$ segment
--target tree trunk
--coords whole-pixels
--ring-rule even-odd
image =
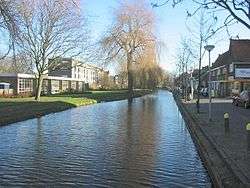
[[[42,88],[42,85],[43,79],[41,74],[39,74],[38,77],[36,89],[36,93],[35,98],[36,101],[40,101],[41,92]]]
[[[12,39],[12,47],[13,53],[13,57],[14,67],[15,65],[14,69],[15,73],[18,73],[17,63],[16,58],[16,53],[14,39]]]
[[[128,101],[131,102],[132,102],[133,98],[133,78],[132,63],[132,55],[133,54],[129,53],[127,55],[127,64],[128,80]]]
[[[203,44],[201,39],[200,43],[199,56],[199,64],[198,79],[198,86],[197,91],[198,89],[197,94],[197,99],[196,103],[197,113],[200,113],[200,97],[201,81],[201,64],[202,56],[201,58],[202,54],[202,46]]]

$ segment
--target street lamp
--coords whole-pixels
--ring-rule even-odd
[[[210,52],[216,47],[213,45],[207,45],[203,48],[209,52],[209,80],[208,84],[209,88],[209,121],[213,120],[211,118],[211,106],[212,102],[211,93],[211,61]]]
[[[190,75],[190,93],[191,91],[190,96],[190,100],[193,100],[194,87],[193,76],[193,67],[191,67],[189,71]]]

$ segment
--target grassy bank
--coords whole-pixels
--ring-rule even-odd
[[[106,102],[113,101],[122,100],[127,98],[127,90],[115,90],[113,91],[94,91],[82,94],[65,94],[51,95],[54,97],[61,97],[61,96],[65,97],[80,98],[85,98],[94,100],[99,103],[100,102]],[[147,94],[151,93],[153,91],[147,90],[134,90],[134,97],[140,97]]]
[[[70,108],[87,105],[93,104],[104,101],[105,102],[126,99],[127,95],[127,90],[119,90],[117,91],[95,91],[82,94],[62,94],[54,95],[43,97],[41,97],[41,101],[38,102],[33,99],[35,98],[0,98],[0,125],[5,125],[16,122],[32,118],[39,117],[51,113],[62,111]],[[134,90],[134,97],[139,97],[150,93],[150,90]]]

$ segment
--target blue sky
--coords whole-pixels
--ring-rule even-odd
[[[192,2],[188,0],[182,4],[174,8],[170,4],[157,8],[152,9],[154,10],[156,17],[156,22],[155,35],[159,38],[157,39],[166,45],[161,49],[160,58],[160,65],[165,69],[174,73],[176,70],[175,64],[176,60],[175,58],[177,51],[181,38],[190,35],[186,26],[186,11],[194,8],[194,4],[190,3]],[[122,0],[80,0],[83,11],[87,13],[90,25],[91,34],[94,40],[96,40],[101,37],[106,30],[112,23],[112,16],[114,8],[116,8]],[[216,46],[211,55],[212,57],[212,62],[215,61],[218,55],[228,50],[229,44],[229,37],[225,31],[216,36],[216,41],[219,40],[220,42],[216,43]],[[230,28],[230,34],[233,36],[239,35],[241,39],[250,39],[250,31],[246,29],[243,25],[237,24]],[[202,65],[204,66],[208,64],[208,58],[206,55],[203,60]],[[1,48],[7,47],[6,46],[5,42],[1,40],[0,43]],[[165,0],[145,0],[151,2],[164,1]],[[111,73],[114,73],[114,68],[111,67]],[[222,15],[221,21],[224,21],[224,17]],[[214,45],[215,41],[212,41],[210,43]],[[0,33],[3,38],[4,33]],[[197,62],[196,67],[197,69]]]
[[[155,34],[160,42],[165,44],[161,51],[159,64],[165,69],[171,72],[175,72],[176,70],[175,64],[176,60],[177,49],[179,45],[181,38],[190,35],[190,33],[185,25],[186,21],[186,11],[192,9],[193,9],[194,5],[190,0],[186,0],[180,5],[174,8],[170,4],[158,8],[154,8],[153,10],[156,16],[156,23]],[[90,25],[91,34],[94,40],[96,40],[100,38],[106,30],[112,23],[112,19],[113,11],[123,0],[80,0],[83,11],[87,13]],[[211,55],[212,61],[215,61],[218,55],[228,50],[229,44],[229,36],[224,32],[217,35],[216,40],[219,40],[221,42],[216,43],[216,46]],[[239,35],[241,39],[250,39],[250,31],[246,29],[243,25],[237,24],[230,28],[230,34],[233,36]],[[207,54],[203,60],[202,65],[204,66],[208,64],[208,59]],[[0,40],[0,46],[3,48],[7,46],[5,40]],[[220,20],[224,22],[225,15],[221,15]],[[163,0],[147,0],[150,2],[165,1]],[[114,72],[114,68],[107,67],[111,70],[112,75]],[[5,39],[4,33],[0,33],[1,37]],[[215,41],[210,41],[211,44],[215,44]],[[197,69],[197,62],[196,67]]]
[[[153,9],[156,15],[156,19],[157,21],[156,25],[155,34],[158,38],[158,40],[164,43],[165,47],[161,49],[161,54],[160,65],[165,69],[174,73],[175,69],[175,56],[177,52],[178,45],[182,37],[190,35],[187,29],[185,24],[186,16],[186,10],[192,9],[194,5],[189,1],[184,1],[187,2],[173,9],[171,5],[168,5],[158,8]],[[88,15],[91,27],[91,32],[93,37],[97,39],[104,33],[108,26],[112,24],[112,17],[113,9],[119,5],[120,0],[85,0],[82,4]],[[216,47],[211,56],[213,62],[218,56],[218,55],[228,50],[229,40],[229,36],[224,32],[217,35],[216,40],[220,40],[220,42],[216,43]],[[239,35],[243,39],[250,38],[250,32],[243,26],[238,24],[230,28],[230,34],[233,36]],[[203,65],[208,65],[207,56],[204,57]],[[212,40],[211,43],[215,43]],[[222,20],[223,15],[220,19]]]
[[[170,5],[168,5],[158,8],[153,9],[156,15],[157,22],[156,25],[156,30],[155,34],[158,38],[158,40],[162,41],[166,46],[161,50],[161,54],[160,65],[165,69],[172,72],[176,71],[175,62],[175,56],[177,52],[178,45],[182,37],[187,36],[190,34],[187,29],[185,24],[186,16],[186,10],[192,9],[194,5],[189,1],[187,1],[181,5],[174,8]],[[112,22],[112,15],[113,9],[119,5],[119,0],[87,0],[81,4],[87,12],[91,25],[92,31],[92,35],[96,38],[100,37],[105,31]],[[212,62],[218,57],[218,55],[228,50],[229,40],[229,36],[223,31],[217,38],[221,42],[216,43],[216,47],[212,54]],[[250,31],[239,24],[234,26],[230,30],[230,35],[235,36],[239,34],[240,38],[250,38]],[[207,56],[205,56],[202,65],[208,65]],[[211,43],[215,43],[212,40]]]

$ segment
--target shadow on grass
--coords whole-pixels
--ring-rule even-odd
[[[30,101],[24,102],[20,101],[16,101],[14,102],[1,102],[0,109],[0,126],[1,126],[21,121],[29,119],[34,118],[40,117],[48,114],[57,112],[69,109],[75,107],[76,107],[76,105],[69,103],[61,101],[40,102]]]
[[[127,99],[128,93],[126,90],[120,90],[118,91],[104,91],[88,93],[78,94],[59,94],[43,97],[41,102],[37,102],[30,98],[26,98],[2,100],[0,102],[0,126],[25,120],[29,119],[43,116],[48,114],[63,111],[75,107],[93,104],[97,102],[106,102]],[[149,90],[138,90],[134,92],[134,97],[139,97],[148,94],[152,92]]]

